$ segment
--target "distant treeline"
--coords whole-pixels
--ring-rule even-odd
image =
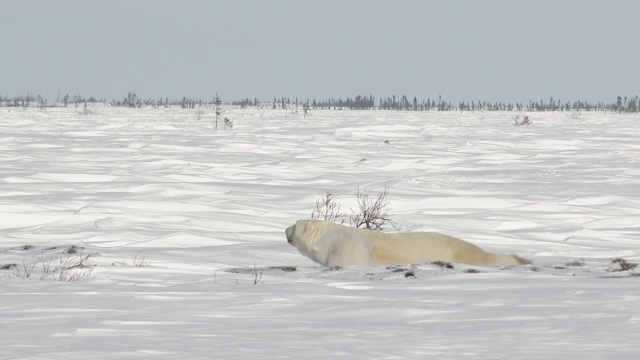
[[[440,97],[436,100],[428,99],[419,101],[415,96],[411,102],[405,95],[398,98],[394,96],[385,99],[379,98],[377,105],[373,96],[358,96],[354,98],[338,99],[333,98],[321,101],[314,100],[301,102],[297,99],[292,100],[288,98],[275,99],[268,103],[248,99],[232,102],[231,105],[238,106],[242,108],[253,107],[264,107],[297,109],[370,110],[426,111],[567,111],[603,111],[626,112],[638,112],[640,108],[640,101],[638,96],[632,97],[622,97],[618,96],[616,102],[603,102],[591,103],[584,101],[571,101],[563,102],[558,99],[551,98],[546,102],[542,100],[536,102],[532,101],[525,103],[512,103],[477,101],[453,103],[445,101]]]
[[[558,99],[551,98],[547,101],[543,100],[535,101],[531,100],[527,103],[516,103],[476,101],[453,103],[442,98],[421,100],[415,97],[411,100],[405,95],[398,97],[379,98],[377,102],[372,95],[358,95],[354,98],[333,98],[322,100],[310,100],[300,101],[296,98],[275,98],[271,101],[261,101],[257,99],[245,99],[224,103],[235,107],[244,108],[252,107],[280,109],[303,110],[386,110],[409,111],[600,111],[623,112],[638,112],[640,108],[640,101],[638,96],[630,97],[617,96],[615,101],[609,102],[601,101],[594,103],[583,101],[562,101]],[[214,107],[215,97],[210,100],[194,99],[185,97],[177,100],[171,100],[167,97],[158,99],[143,99],[134,93],[130,92],[120,100],[103,98],[64,95],[51,103],[39,96],[27,95],[10,98],[6,96],[0,96],[0,106],[7,107],[22,107],[85,106],[89,103],[100,103],[115,107],[128,107],[132,108],[153,107],[176,107],[189,109]]]

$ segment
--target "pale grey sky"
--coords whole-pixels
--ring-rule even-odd
[[[12,96],[30,93],[55,100],[57,93],[123,99],[130,90],[145,99],[193,97],[210,100],[217,91],[224,101],[252,98],[297,97],[301,100],[374,95],[376,99],[393,95],[437,99],[438,95],[453,102],[477,100],[516,102],[554,98],[563,100],[614,101],[616,96],[640,96],[640,1],[634,0],[301,0],[237,0],[233,1],[123,0],[0,0],[0,95]]]

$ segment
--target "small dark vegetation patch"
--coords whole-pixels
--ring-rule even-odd
[[[415,272],[411,271],[407,271],[407,273],[406,271],[404,275],[405,277],[406,278],[415,278]]]
[[[467,269],[463,271],[466,273],[480,273],[480,271],[476,269]]]
[[[584,262],[577,260],[568,261],[566,265],[570,267],[579,267],[584,266]]]
[[[35,248],[33,245],[32,245],[27,244],[22,246],[18,249],[25,251],[31,250]]]
[[[17,264],[11,263],[12,264],[8,264],[0,265],[0,270],[7,270],[18,267],[17,266]]]
[[[271,266],[269,267],[252,267],[232,268],[225,270],[231,273],[244,274],[267,273],[274,273],[275,271],[292,272],[296,271],[298,267],[292,266]]]
[[[637,267],[638,264],[629,262],[621,258],[617,258],[617,259],[612,260],[612,263],[618,265],[619,267],[620,268],[609,269],[608,271],[614,272],[618,272],[629,271]]]
[[[72,245],[64,251],[64,253],[69,254],[74,254],[78,253],[79,250],[83,250],[85,248],[83,247],[78,247],[74,245]]]
[[[454,269],[454,267],[451,263],[440,261],[432,261],[431,264],[439,266],[442,268],[450,269]]]
[[[338,271],[342,270],[342,267],[338,266],[334,266],[332,267],[323,267],[323,271],[328,272],[334,271]]]
[[[298,269],[294,266],[275,266],[270,268],[273,268],[271,269],[280,270],[286,272],[293,272],[297,270]]]

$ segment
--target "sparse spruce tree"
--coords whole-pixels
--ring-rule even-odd
[[[228,126],[228,128],[232,128],[233,126],[233,121],[226,117],[224,119],[224,128],[225,130]]]
[[[218,127],[218,118],[221,114],[221,110],[220,107],[222,103],[217,93],[214,100],[215,112],[215,127],[216,131]]]

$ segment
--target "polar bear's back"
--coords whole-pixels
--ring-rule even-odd
[[[372,233],[371,237],[374,243],[375,248],[372,254],[373,261],[378,265],[383,265],[407,263],[431,261],[437,261],[460,262],[460,256],[466,254],[485,254],[483,250],[472,244],[454,237],[434,232],[422,232],[418,233]]]
[[[372,254],[372,260],[377,265],[383,265],[435,261],[440,261],[460,263],[482,266],[499,266],[528,264],[528,261],[511,254],[496,254],[487,252],[473,244],[451,236],[433,232],[400,233],[392,234],[371,232],[370,237],[375,245]]]

